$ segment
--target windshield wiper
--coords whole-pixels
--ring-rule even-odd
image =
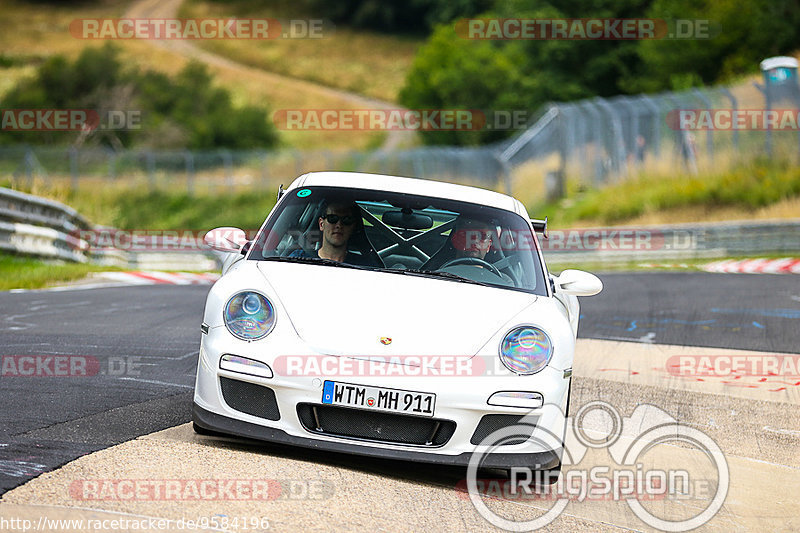
[[[362,269],[360,270],[368,269],[368,267],[364,267],[347,263],[335,261],[330,259],[316,257],[310,257],[288,256],[283,257],[277,256],[270,257],[266,257],[261,260],[266,261],[272,261],[296,263],[315,264],[320,264],[328,266],[332,266],[357,269]]]
[[[432,270],[408,269],[400,269],[394,270],[390,269],[386,269],[386,271],[395,272],[405,274],[428,277],[439,277],[467,283],[475,284],[483,286],[491,286],[491,285],[455,274],[449,272]]]

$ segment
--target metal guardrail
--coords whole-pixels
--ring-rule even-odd
[[[77,262],[90,262],[98,264],[142,269],[187,270],[215,270],[219,265],[211,252],[190,251],[186,252],[132,252],[111,247],[92,246],[80,236],[84,230],[100,230],[72,208],[55,201],[5,188],[0,188],[0,249],[18,254]]]
[[[771,221],[723,222],[704,224],[693,223],[658,226],[620,227],[565,230],[549,230],[549,240],[540,240],[546,262],[555,264],[604,263],[697,259],[772,254],[800,254],[800,219],[789,220]]]
[[[800,219],[775,221],[722,222],[710,224],[680,224],[660,226],[615,227],[562,230],[548,230],[549,239],[540,239],[546,261],[553,264],[612,263],[713,258],[759,254],[800,254]],[[211,254],[198,251],[182,252],[135,252],[113,248],[90,247],[89,243],[79,237],[81,230],[99,229],[73,209],[58,202],[0,187],[0,249],[21,254],[79,262],[90,261],[101,264],[146,268],[195,270],[213,268],[215,260]]]
[[[84,262],[88,260],[88,243],[78,237],[80,230],[89,229],[92,225],[72,208],[55,201],[0,187],[0,249],[22,254],[61,259],[77,262]]]

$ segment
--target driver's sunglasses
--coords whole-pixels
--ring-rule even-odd
[[[469,237],[476,236],[481,241],[487,241],[492,239],[493,233],[492,231],[475,230],[471,229],[464,229],[465,235],[471,236]]]
[[[342,224],[348,226],[353,225],[356,221],[356,217],[351,215],[342,216],[335,214],[327,214],[321,217],[331,224],[336,224],[341,220]]]

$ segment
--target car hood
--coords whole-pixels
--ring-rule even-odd
[[[407,355],[441,355],[467,357],[475,355],[488,340],[516,314],[536,301],[536,295],[504,289],[499,289],[454,281],[409,275],[326,266],[271,262],[261,262],[257,267],[271,287],[299,337],[318,353],[360,357],[401,357]]]

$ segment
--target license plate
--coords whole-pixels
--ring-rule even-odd
[[[325,380],[323,389],[322,404],[338,405],[378,411],[401,413],[432,417],[434,413],[436,394],[385,388],[364,386]]]

